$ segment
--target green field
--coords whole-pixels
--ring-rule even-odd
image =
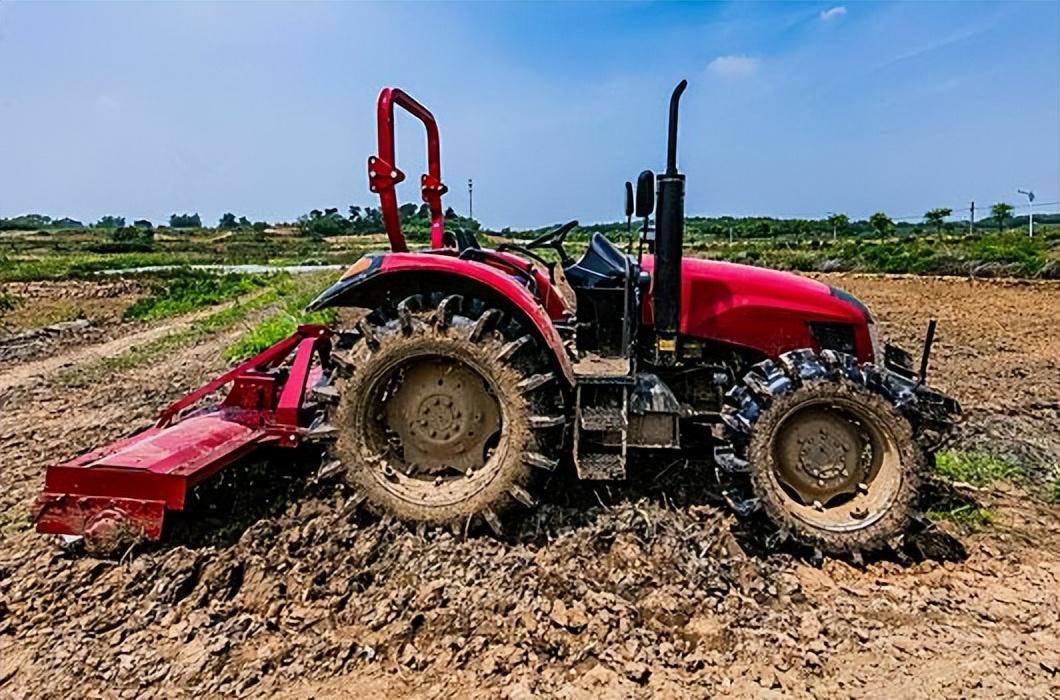
[[[883,232],[852,224],[849,230],[833,239],[826,222],[761,219],[707,219],[695,217],[686,220],[685,249],[689,255],[795,271],[846,271],[998,277],[1060,278],[1060,223],[1044,223],[1036,227],[1036,237],[1029,238],[1024,228],[981,227],[971,236],[964,224],[930,228],[900,224]],[[303,224],[268,227],[260,224],[229,229],[169,229],[43,228],[36,230],[0,230],[0,281],[91,277],[100,271],[166,265],[217,264],[348,264],[369,251],[387,249],[387,239],[382,233],[369,233],[336,224],[310,228]],[[617,224],[597,224],[578,229],[568,238],[570,253],[579,254],[593,232],[603,232],[624,248],[629,238],[624,226]],[[505,229],[500,232],[479,231],[477,235],[484,245],[528,238],[545,229],[518,232]],[[411,246],[428,245],[427,228],[415,217],[406,226]],[[454,222],[461,224],[478,224],[465,219]]]

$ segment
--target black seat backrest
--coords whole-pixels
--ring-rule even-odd
[[[625,255],[600,232],[593,234],[586,252],[578,262],[564,270],[571,286],[586,288],[624,286],[628,272],[628,261]]]

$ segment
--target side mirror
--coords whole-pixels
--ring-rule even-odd
[[[655,199],[655,182],[654,173],[649,170],[645,170],[638,175],[636,190],[636,200],[635,213],[638,218],[647,217],[651,215],[654,209]]]
[[[628,181],[625,184],[625,215],[627,218],[632,217],[634,210],[634,192],[632,183]]]

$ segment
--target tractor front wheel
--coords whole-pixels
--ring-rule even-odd
[[[729,393],[725,417],[735,454],[727,460],[746,469],[754,498],[781,533],[826,553],[855,555],[884,547],[901,538],[915,517],[919,483],[925,467],[925,455],[915,439],[911,421],[871,382],[872,366],[861,367],[852,356],[826,351],[820,357],[808,350],[782,355],[780,365],[767,360],[755,366],[738,387]]]
[[[341,461],[355,490],[373,510],[393,514],[403,519],[466,529],[476,517],[500,535],[503,514],[515,505],[534,506],[534,483],[542,471],[555,468],[564,422],[560,387],[538,342],[502,312],[479,301],[437,294],[408,296],[392,310],[378,309],[359,323],[356,342],[349,352],[338,351],[337,363],[348,370],[333,383],[337,398],[326,421],[336,429],[330,456]]]

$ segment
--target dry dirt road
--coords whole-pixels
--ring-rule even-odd
[[[962,537],[970,556],[963,562],[876,560],[859,569],[835,560],[816,567],[784,551],[767,555],[744,550],[739,526],[709,502],[694,468],[646,466],[645,475],[629,485],[591,488],[571,483],[552,485],[541,508],[507,541],[412,530],[347,508],[342,483],[314,481],[311,466],[277,462],[248,465],[203,492],[193,519],[177,522],[167,542],[131,553],[121,561],[99,561],[63,552],[53,540],[32,533],[27,512],[48,462],[67,458],[150,419],[159,406],[221,369],[220,350],[236,331],[178,351],[163,364],[134,366],[98,382],[64,388],[70,365],[30,381],[4,381],[19,365],[0,369],[0,698],[232,696],[495,697],[1060,697],[1060,509],[1036,496],[1035,487],[1001,485],[974,495],[999,518],[993,527]],[[1060,457],[1060,285],[828,275],[828,279],[865,299],[879,316],[885,333],[914,348],[929,315],[941,321],[933,372],[936,382],[963,400],[969,419],[960,441],[966,446],[1000,448],[1040,466]],[[73,363],[99,354],[80,350],[66,358]]]

